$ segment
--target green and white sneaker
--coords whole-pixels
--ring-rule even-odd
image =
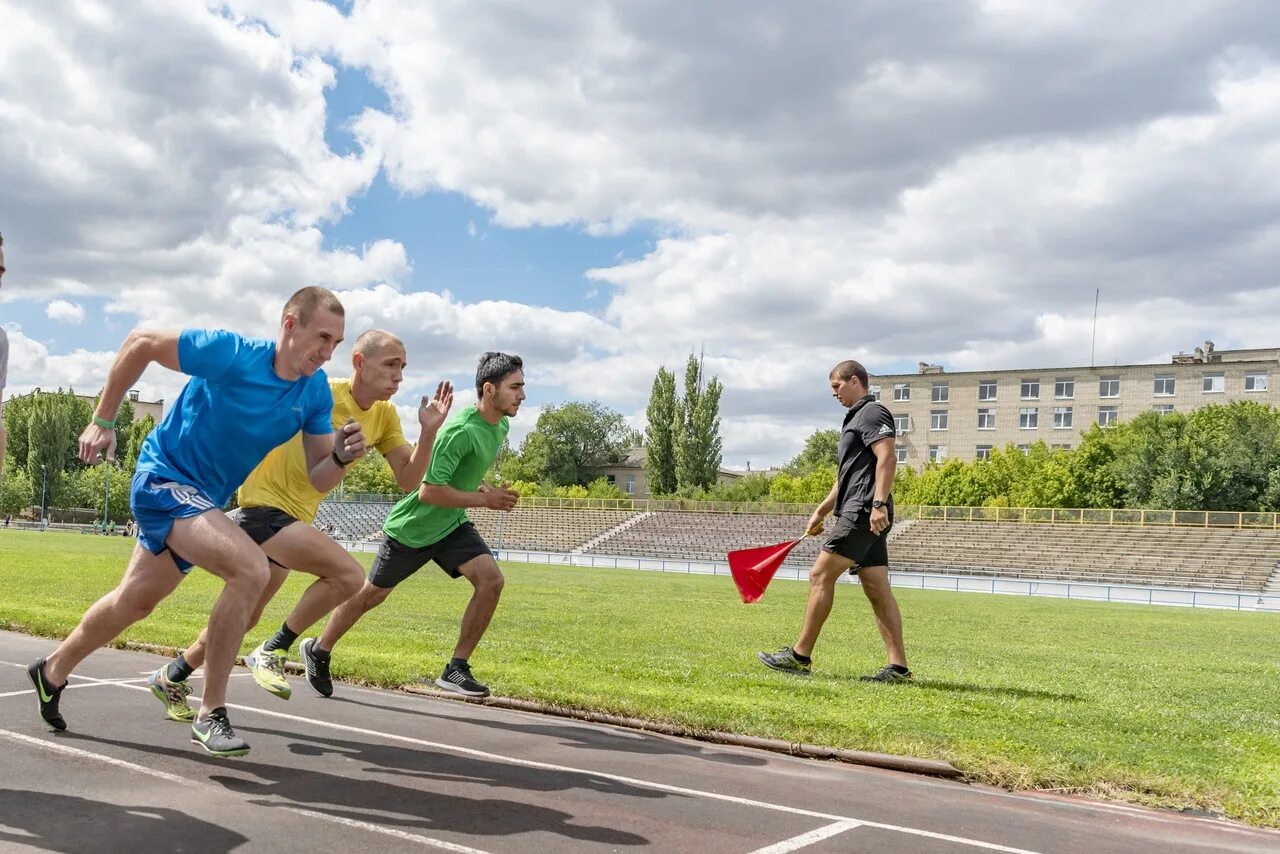
[[[785,647],[775,653],[759,652],[757,656],[758,660],[766,666],[775,670],[799,676],[811,676],[811,664],[799,661],[795,656],[794,650],[790,647]]]
[[[196,720],[196,710],[188,706],[186,699],[192,692],[187,681],[173,682],[168,679],[166,665],[161,667],[149,677],[147,684],[154,696],[164,704],[167,717],[175,721],[190,723]]]
[[[291,687],[285,675],[284,665],[287,659],[287,653],[282,650],[265,651],[262,644],[244,657],[244,664],[251,672],[257,684],[274,695],[286,700],[291,697]]]
[[[192,728],[192,742],[201,746],[210,754],[220,758],[243,756],[249,752],[250,746],[233,731],[224,706],[211,711],[208,716],[193,723]]]

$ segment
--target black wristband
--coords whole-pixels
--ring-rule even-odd
[[[331,452],[331,457],[335,463],[341,468],[345,469],[353,461],[348,461],[344,462],[337,454],[336,449]]]

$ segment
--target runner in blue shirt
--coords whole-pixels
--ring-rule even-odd
[[[250,747],[233,731],[226,714],[226,686],[252,610],[270,576],[266,554],[222,511],[236,488],[269,451],[301,431],[311,483],[323,492],[340,482],[345,466],[365,452],[360,426],[349,422],[336,437],[330,422],[333,399],[322,367],[344,336],[344,310],[337,298],[324,288],[308,287],[296,292],[285,305],[277,340],[248,339],[227,331],[132,331],[116,356],[92,421],[80,436],[80,458],[89,463],[113,458],[116,444],[114,417],[123,397],[152,362],[192,376],[161,423],[143,442],[131,489],[131,508],[138,525],[138,543],[120,585],[93,605],[76,628],[49,657],[32,663],[27,670],[37,690],[41,718],[56,731],[67,728],[57,706],[69,675],[84,658],[142,618],[175,589],[194,563],[222,578],[226,584],[209,618],[203,699],[191,740],[217,756],[242,756]]]

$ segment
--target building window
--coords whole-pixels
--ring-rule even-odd
[[[1162,415],[1174,413],[1174,406],[1171,404],[1157,404],[1152,408],[1158,413]]]
[[[946,458],[946,446],[934,445],[930,445],[928,448],[928,456],[929,462],[934,463],[940,462]]]
[[[1175,394],[1176,382],[1174,377],[1170,375],[1155,376],[1154,383],[1153,392],[1155,396],[1172,396]]]
[[[896,460],[898,464],[906,463],[907,459],[907,448],[900,446],[895,447]]]
[[[1244,379],[1244,388],[1245,392],[1266,392],[1268,389],[1268,374],[1259,372],[1250,372],[1245,374]]]
[[[930,429],[941,431],[948,429],[949,414],[947,410],[931,410],[930,416],[931,418]]]
[[[1037,400],[1039,397],[1039,388],[1040,384],[1038,379],[1033,380],[1023,379],[1021,383],[1020,397],[1024,400]]]
[[[1073,411],[1072,407],[1055,407],[1053,411],[1054,429],[1067,429],[1073,427]]]
[[[1051,445],[1051,450],[1058,450],[1067,451],[1071,450],[1071,445],[1068,443],[1063,443],[1061,444],[1055,444]]]
[[[625,492],[629,495],[635,495],[636,475],[627,475],[625,483]]]
[[[1059,378],[1055,380],[1055,389],[1054,394],[1056,399],[1070,399],[1074,398],[1074,378]]]
[[[1120,394],[1120,377],[1101,377],[1099,384],[1099,397],[1104,398],[1117,398]]]
[[[1207,394],[1212,393],[1225,393],[1225,376],[1223,373],[1203,374],[1203,392]]]
[[[606,477],[607,483],[611,485],[616,485],[616,475],[612,474],[607,474]]]
[[[975,449],[975,459],[981,461],[990,459],[992,449],[992,445],[977,445]]]
[[[909,384],[903,383],[898,383],[894,385],[894,401],[911,401],[911,388]]]
[[[898,435],[906,434],[910,429],[910,416],[905,414],[894,415],[895,431]]]
[[[1017,450],[1025,455],[1029,455],[1031,446],[1028,444],[1021,444],[1017,446]]]
[[[1118,406],[1103,406],[1098,409],[1097,424],[1102,427],[1110,426],[1118,421]]]
[[[878,402],[881,400],[881,387],[878,385],[871,385],[868,389],[869,393],[873,396],[874,400]]]
[[[1020,429],[1038,429],[1038,408],[1023,408],[1019,410],[1019,425]]]
[[[932,388],[932,402],[937,403],[944,403],[949,402],[949,383],[944,382],[940,383],[933,383]]]
[[[979,382],[978,389],[978,399],[981,401],[993,401],[997,400],[997,390],[998,388],[997,381],[991,380],[988,380]]]
[[[989,408],[986,408],[977,410],[978,422],[977,426],[979,430],[994,430],[996,426],[996,410]]]

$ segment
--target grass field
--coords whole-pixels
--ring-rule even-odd
[[[759,605],[742,606],[727,577],[507,564],[504,602],[472,663],[478,676],[503,695],[672,722],[703,730],[722,730],[818,744],[950,760],[971,779],[1007,787],[1068,791],[1157,806],[1212,810],[1262,826],[1280,827],[1280,616],[1274,615],[909,590],[899,592],[916,683],[904,686],[869,685],[856,678],[882,665],[883,652],[868,606],[857,587],[842,587],[815,656],[815,674],[809,681],[767,671],[755,662],[755,652],[791,643],[803,611],[806,584],[778,581]],[[68,633],[90,603],[117,583],[133,543],[72,534],[0,532],[0,626],[55,637]],[[428,567],[364,619],[334,653],[335,676],[391,687],[437,673],[451,650],[469,586]],[[209,575],[196,571],[152,616],[119,639],[182,647],[203,625],[219,585]],[[246,642],[246,651],[278,626],[306,582],[295,575]]]

